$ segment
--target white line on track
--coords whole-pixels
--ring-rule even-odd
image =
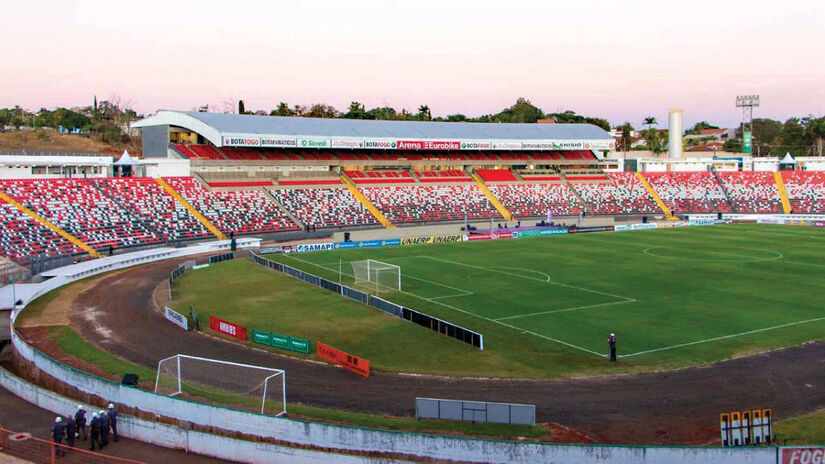
[[[764,332],[787,327],[825,320],[825,316],[817,318],[794,322],[744,332],[695,341],[654,349],[623,355],[619,355],[618,357],[629,357],[652,353],[705,343],[738,337],[756,333]]]
[[[558,343],[574,349],[589,353],[597,356],[603,358],[604,354],[557,339],[521,328],[483,316],[465,310],[433,299],[424,297],[402,290],[400,292],[413,297],[436,304],[440,305],[453,310],[512,329],[523,333],[527,333],[537,337]],[[331,268],[295,257],[290,254],[284,254],[284,256],[306,264],[330,271],[338,271],[338,269]],[[341,273],[350,277],[353,275],[346,273]]]
[[[502,317],[494,319],[496,321],[508,320],[535,316],[549,314],[558,313],[591,308],[609,306],[634,302],[637,300],[625,300],[589,305],[576,307],[559,309],[545,311],[526,314]]]

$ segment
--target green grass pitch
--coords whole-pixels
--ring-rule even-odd
[[[793,345],[824,337],[825,313],[822,308],[825,261],[825,230],[767,225],[723,225],[708,227],[586,234],[521,239],[276,255],[268,257],[332,280],[352,284],[350,262],[370,258],[398,265],[402,273],[402,291],[382,293],[381,297],[483,333],[484,352],[413,325],[386,317],[378,311],[250,263],[236,262],[220,276],[222,265],[189,274],[181,283],[181,303],[195,302],[201,311],[254,327],[335,343],[342,349],[370,358],[378,369],[470,375],[540,377],[669,368],[715,361],[768,349]],[[612,331],[618,335],[619,363],[610,366],[606,361],[606,337]],[[221,303],[215,312],[209,309],[216,296]],[[215,287],[215,278],[227,284]]]

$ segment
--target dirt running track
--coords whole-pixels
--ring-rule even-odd
[[[414,398],[418,396],[526,403],[536,404],[539,422],[556,422],[579,429],[604,442],[625,443],[702,444],[719,440],[715,426],[720,411],[760,407],[773,407],[777,420],[825,407],[825,341],[715,364],[707,367],[657,373],[578,379],[542,380],[490,380],[413,376],[376,372],[368,381],[341,369],[245,348],[239,345],[194,333],[184,333],[153,310],[152,293],[157,284],[165,280],[178,261],[166,261],[140,267],[103,279],[78,297],[70,312],[71,324],[85,337],[102,348],[137,363],[154,368],[159,359],[181,353],[275,367],[287,370],[288,400],[314,406],[399,416],[414,415]]]

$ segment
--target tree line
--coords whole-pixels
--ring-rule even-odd
[[[248,111],[242,99],[238,104],[238,114],[267,114],[273,116],[384,120],[419,121],[498,123],[535,123],[542,119],[552,119],[559,123],[590,123],[609,131],[611,126],[606,119],[581,115],[569,110],[559,113],[545,113],[526,98],[518,98],[514,104],[497,113],[473,117],[460,113],[451,114],[444,117],[433,117],[431,109],[427,104],[420,105],[416,111],[410,111],[406,109],[397,110],[392,107],[384,106],[367,109],[364,103],[352,101],[346,111],[340,111],[330,105],[322,103],[316,103],[308,106],[299,104],[291,105],[286,102],[280,102],[277,107],[268,112],[262,111]],[[209,106],[205,105],[197,108],[198,111],[209,112]]]

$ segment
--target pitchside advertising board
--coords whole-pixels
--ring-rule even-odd
[[[243,341],[247,341],[247,330],[245,327],[211,316],[210,317],[210,328],[214,331],[224,334]]]
[[[434,151],[477,150],[551,150],[555,151],[576,150],[615,150],[615,143],[612,139],[594,140],[463,140],[402,139],[294,136],[273,134],[223,134],[221,141],[223,146],[280,148],[315,148],[401,150],[429,150]]]
[[[189,330],[188,325],[188,319],[181,314],[168,307],[165,307],[165,315],[166,319],[179,326],[184,330]]]
[[[779,461],[782,464],[825,464],[825,447],[794,447],[792,448],[781,448],[781,457]]]

